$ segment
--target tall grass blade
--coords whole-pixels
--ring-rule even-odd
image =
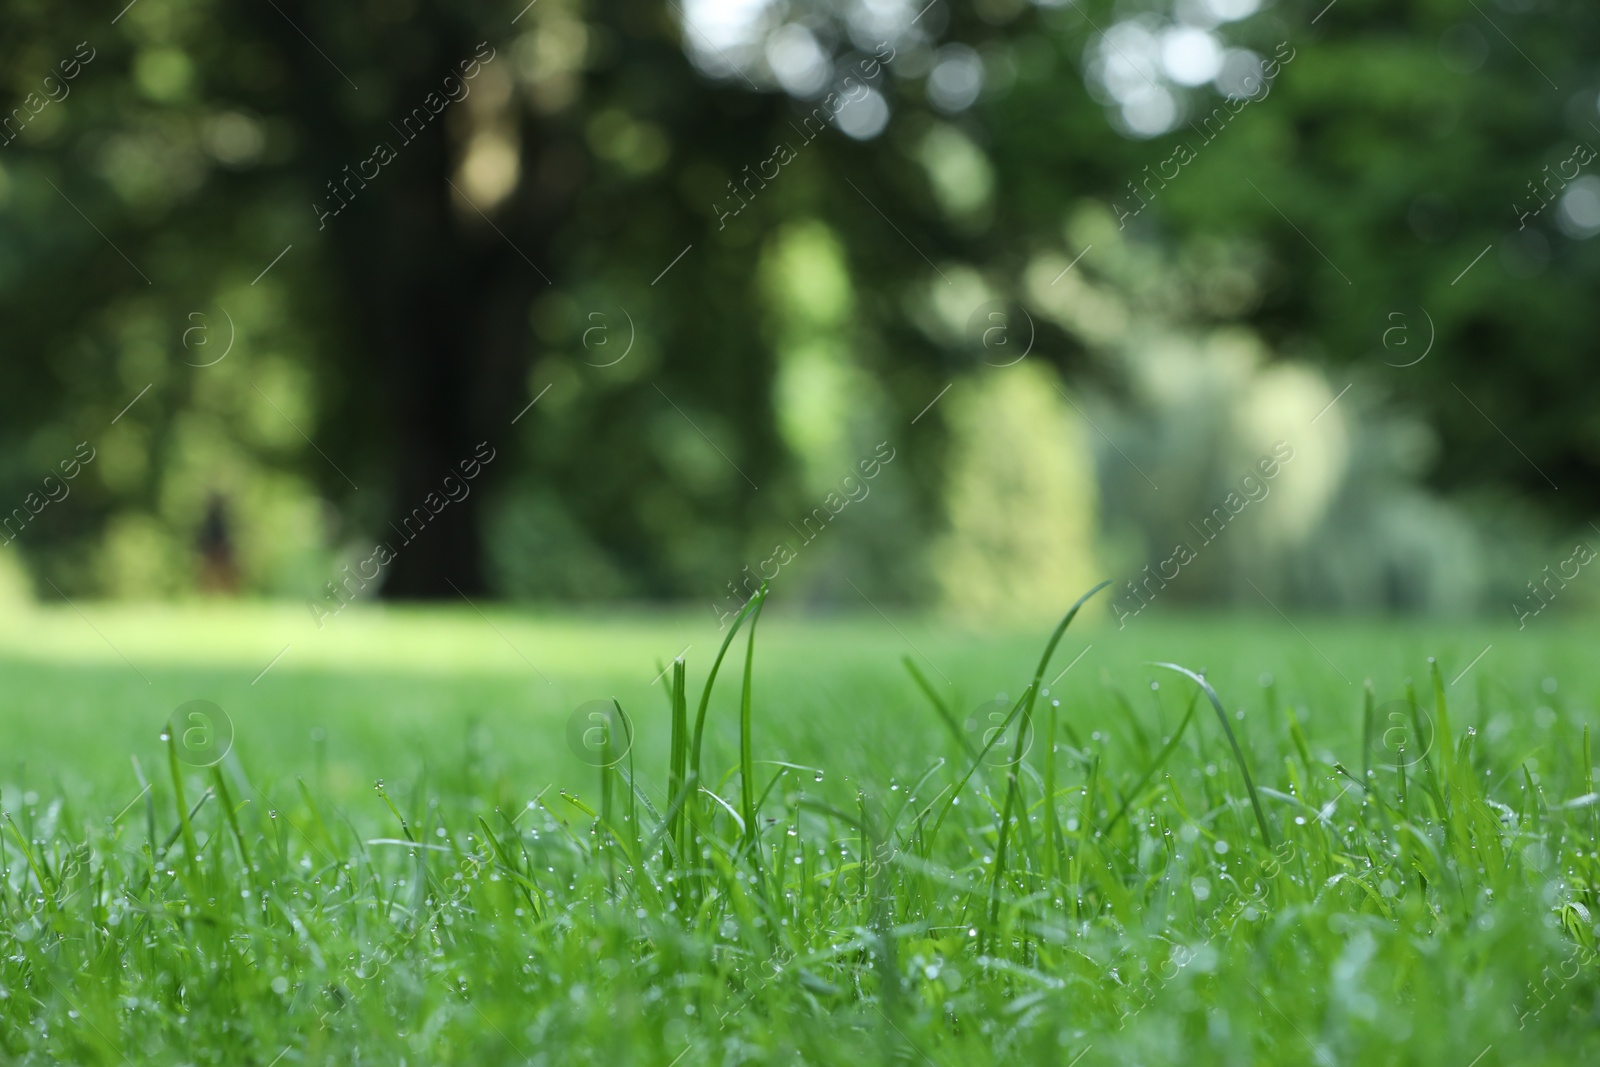
[[[1000,901],[999,889],[1005,873],[1012,816],[1020,802],[1020,783],[1017,770],[1026,752],[1025,745],[1030,735],[1033,708],[1051,658],[1066,630],[1084,604],[1094,595],[1111,584],[1111,580],[1105,580],[1083,595],[1067,611],[1051,636],[1040,659],[1036,672],[1022,699],[1023,707],[1012,759],[1007,773],[1007,790],[999,830],[991,892],[989,920],[992,927],[997,920]]]
[[[1056,741],[1059,700],[1052,700],[1048,710],[1048,733],[1045,753],[1046,757],[1043,786],[1046,820],[1046,838],[1043,865],[1047,881],[1053,881],[1056,876],[1060,842],[1059,818],[1056,808]]]
[[[682,801],[691,792],[687,780],[688,739],[685,664],[681,658],[673,662],[669,786],[669,796],[675,798],[667,817],[666,826],[667,834],[677,847],[681,857],[683,842],[681,827],[683,814]]]
[[[755,797],[755,782],[752,746],[752,683],[753,661],[756,630],[762,604],[765,598],[761,595],[760,600],[751,616],[741,694],[740,713],[740,751],[741,807],[745,827],[744,844],[751,849],[753,862],[759,866],[759,859],[753,847],[758,837],[757,809]]]
[[[640,849],[642,844],[640,826],[638,819],[636,781],[634,767],[633,742],[634,738],[630,720],[626,716],[618,700],[613,697],[613,702],[619,721],[627,732],[627,743],[626,756],[629,764],[626,781],[629,809],[628,819],[630,824],[635,856],[643,858]]]
[[[965,750],[970,757],[976,758],[977,753],[953,712],[918,668],[911,656],[905,654],[902,658],[903,664],[919,688],[933,706],[936,713],[949,729],[959,745]]]
[[[1272,848],[1273,841],[1252,776],[1222,704],[1214,689],[1201,675],[1176,664],[1160,662],[1152,665],[1179,672],[1194,681],[1204,692],[1214,709],[1242,774],[1263,841],[1267,848]]]
[[[170,723],[164,735],[168,751],[169,769],[174,786],[179,826],[185,849],[185,862],[191,874],[196,880],[194,889],[198,889],[198,847],[187,808],[183,786],[181,765],[176,753],[176,730]]]
[[[233,804],[223,776],[220,764],[214,764],[212,768],[215,788],[240,855],[242,866],[242,876],[248,881],[252,881],[250,856],[246,842],[241,830]]]
[[[1184,716],[1177,729],[1151,764],[1129,792],[1126,799],[1108,823],[1102,832],[1108,834],[1127,812],[1133,801],[1148,782],[1160,769],[1176,749],[1194,714],[1199,693],[1192,695]]]
[[[1364,685],[1362,749],[1362,787],[1370,790],[1371,770],[1371,753],[1373,722],[1375,713],[1375,694],[1372,679],[1366,679]]]
[[[999,728],[994,730],[990,739],[978,753],[946,801],[934,823],[933,828],[929,835],[930,839],[937,837],[938,831],[947,815],[958,799],[965,786],[981,764],[983,759],[1005,734],[1006,729],[1020,716],[1026,697],[1025,693],[1013,707]]]
[[[736,617],[714,661],[704,687],[696,715],[689,758],[689,774],[697,783],[700,778],[701,758],[704,727],[711,695],[718,672],[734,637],[744,621],[760,608],[770,588],[764,581],[759,590],[745,605]]]
[[[1591,795],[1595,794],[1589,725],[1585,724],[1583,730],[1582,756],[1583,760],[1584,788],[1584,795]],[[1600,811],[1592,807],[1590,811],[1592,841],[1600,841]]]

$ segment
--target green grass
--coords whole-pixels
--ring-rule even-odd
[[[533,618],[505,612],[348,612],[319,632],[300,614],[267,608],[148,611],[89,608],[18,615],[0,629],[0,1061],[24,1063],[1015,1063],[1569,1064],[1600,1058],[1593,732],[1600,679],[1593,629],[1481,627],[1157,617],[1120,631],[1079,619],[1039,665],[1050,630],[978,632],[875,616],[816,622],[769,612],[756,633],[718,634],[698,616]],[[629,715],[631,746],[610,769],[585,766],[567,746],[568,718],[584,701],[614,699]],[[198,698],[221,705],[236,732],[232,752],[213,768],[183,763],[185,732],[160,736],[176,705]],[[1156,661],[1202,671],[1218,702],[1196,682]],[[708,698],[705,676],[731,637]]]

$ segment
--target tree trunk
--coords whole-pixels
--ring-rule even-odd
[[[527,402],[528,306],[535,292],[551,283],[534,263],[547,263],[554,204],[531,204],[525,179],[489,221],[453,191],[453,129],[466,118],[464,103],[449,103],[420,130],[402,123],[479,47],[467,28],[430,5],[420,5],[407,26],[366,42],[376,67],[392,45],[404,45],[407,74],[391,82],[377,113],[387,120],[349,122],[328,98],[351,90],[332,69],[296,82],[296,108],[310,137],[309,154],[335,188],[315,189],[319,206],[338,213],[322,220],[342,279],[339,295],[355,304],[357,380],[330,383],[337,402],[318,435],[344,443],[336,451],[370,458],[369,469],[384,471],[386,484],[361,485],[346,510],[369,519],[384,516],[375,533],[395,555],[381,579],[382,596],[396,598],[454,598],[485,593],[482,504],[489,489],[508,468],[513,418]],[[535,173],[541,131],[523,123],[522,174]],[[304,52],[286,18],[273,27],[271,9],[262,23],[292,56]],[[283,5],[295,24],[313,33],[318,20],[302,5]],[[394,156],[365,181],[377,141],[389,147]],[[470,483],[463,472],[479,465]]]

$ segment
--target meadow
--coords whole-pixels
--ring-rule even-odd
[[[642,1063],[1431,1063],[1462,1067],[1597,1061],[1596,906],[1599,819],[1591,747],[1600,677],[1592,629],[1551,617],[1520,632],[1506,626],[1146,614],[1120,631],[1103,616],[999,630],[874,614],[820,620],[773,610],[720,632],[706,615],[533,615],[501,609],[352,609],[317,629],[300,608],[83,606],[15,611],[0,627],[0,1060],[10,1063]],[[191,720],[175,709],[197,699],[221,708],[221,720]]]

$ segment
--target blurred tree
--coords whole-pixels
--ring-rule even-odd
[[[1093,251],[1069,238],[1068,222],[1086,196],[1103,200],[1145,246],[1199,266],[1194,289],[1163,295],[1176,322],[1252,325],[1277,353],[1351,362],[1364,385],[1430,414],[1449,458],[1430,472],[1442,487],[1490,484],[1576,515],[1600,463],[1600,420],[1581,369],[1594,333],[1600,179],[1564,177],[1576,140],[1600,146],[1592,65],[1600,16],[1586,6],[1501,0],[1472,12],[1435,0],[1257,9],[1254,0],[1118,3],[661,3],[656,0],[376,0],[338,7],[291,0],[138,0],[134,5],[3,0],[0,93],[10,107],[0,146],[0,313],[9,387],[0,396],[0,487],[15,506],[83,439],[100,455],[17,542],[62,589],[173,591],[194,585],[196,536],[214,493],[228,497],[245,585],[304,594],[383,538],[398,550],[381,581],[390,596],[452,596],[494,585],[550,594],[665,596],[721,587],[748,534],[805,512],[820,457],[883,426],[903,441],[914,497],[852,557],[891,594],[915,587],[902,569],[872,565],[937,530],[947,445],[942,407],[910,423],[951,380],[995,371],[969,323],[988,304],[1038,306],[1034,275],[1047,260],[1104,282]],[[770,264],[797,261],[785,225],[837,259],[852,289],[848,321],[796,314]],[[1121,388],[1097,334],[1042,315],[1032,359]],[[882,384],[872,402],[806,408],[791,401],[820,372]],[[496,452],[467,495],[443,506],[445,479],[485,441]],[[1279,64],[1265,96],[1245,80],[1268,58]],[[428,528],[408,543],[398,530],[422,507]],[[805,417],[839,424],[808,437]]]
[[[1600,418],[1583,368],[1592,358],[1600,319],[1591,296],[1600,277],[1600,69],[1600,11],[1592,5],[1526,0],[1496,0],[1468,6],[1424,0],[1399,3],[1358,0],[1270,8],[1242,23],[1218,26],[1215,12],[1255,12],[1257,0],[1181,0],[1114,8],[1084,40],[1085,80],[1131,138],[1111,157],[1109,181],[1095,183],[1138,236],[1197,251],[1220,241],[1253,245],[1266,282],[1241,305],[1225,288],[1199,297],[1187,311],[1197,324],[1242,320],[1257,328],[1275,352],[1350,366],[1343,381],[1425,417],[1441,438],[1429,479],[1445,489],[1489,487],[1570,520],[1587,518],[1600,467]],[[1082,166],[1080,129],[1059,105],[1056,85],[1020,78],[1005,110],[1042,118],[1043,126],[997,123],[996,173],[1019,178],[1021,195],[1043,160],[1052,171]],[[1235,82],[1234,97],[1181,84],[1197,62],[1194,38],[1202,27],[1217,42],[1218,83]]]

